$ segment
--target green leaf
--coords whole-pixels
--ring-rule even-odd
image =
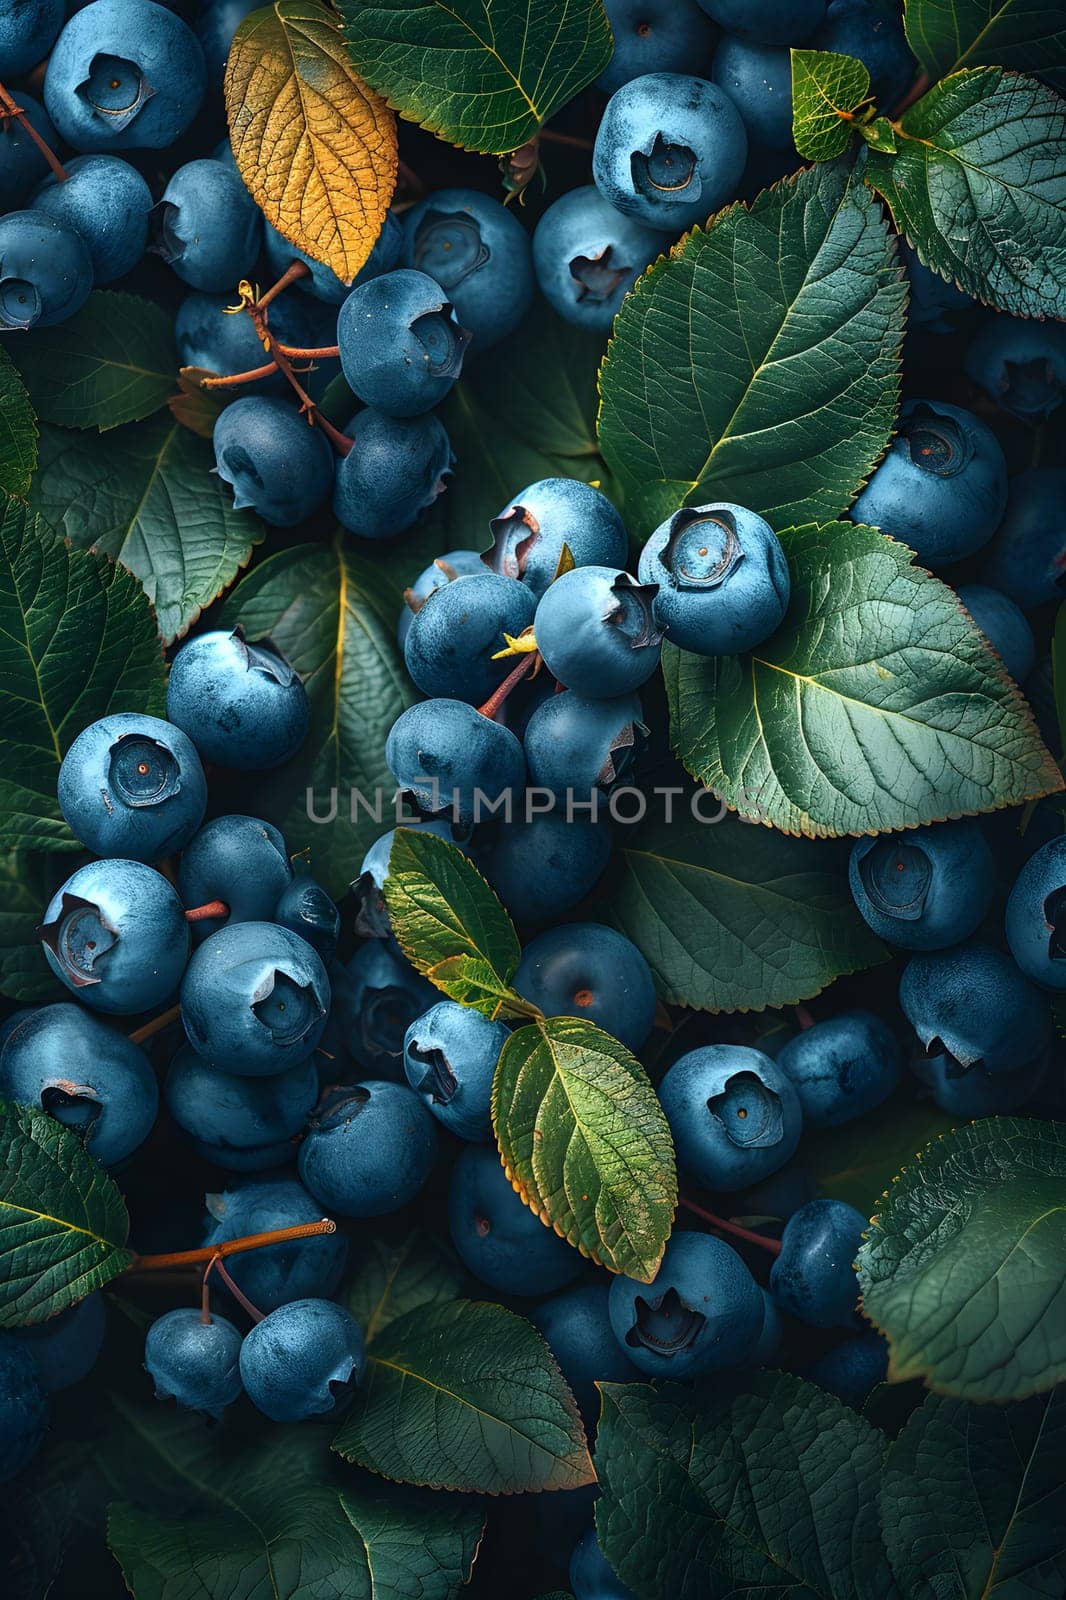
[[[379,1333],[369,1357],[366,1375],[333,1446],[346,1459],[389,1478],[416,1485],[491,1494],[577,1488],[594,1480],[584,1433],[575,1403],[544,1340],[528,1322],[499,1305],[458,1300],[412,1311]]]
[[[599,430],[603,455],[624,486],[627,514],[647,532],[682,504],[724,500],[752,508],[778,528],[839,515],[867,477],[889,441],[897,403],[905,291],[895,245],[881,210],[846,166],[835,164],[804,171],[760,194],[750,207],[735,204],[689,234],[644,276],[622,305],[602,368]]]
[[[935,1600],[948,1594],[961,1600],[1053,1595],[1066,1590],[1066,1480],[1062,1468],[1066,1446],[1066,1396],[1054,1392],[1013,1406],[978,1406],[932,1394],[912,1416],[889,1450],[879,1496],[879,1513],[892,1570],[909,1600]]]
[[[404,117],[460,148],[501,155],[511,153],[534,137],[552,114],[578,94],[604,69],[611,57],[613,40],[601,0],[514,0],[502,7],[488,0],[340,0],[347,45],[357,72]]]
[[[649,1283],[656,1275],[671,1229],[677,1202],[676,1168],[670,1128],[641,1064],[614,1038],[585,1019],[557,1017],[515,1031],[505,1044],[496,1069],[492,1098],[493,1124],[507,1175],[525,1203],[547,1224],[581,1252],[614,1271]]]
[[[122,1195],[110,1177],[86,1151],[79,1135],[39,1109],[0,1102],[0,1327],[17,1327],[53,1316],[107,1283],[130,1264],[133,1254],[125,1247],[129,1223]]]
[[[602,1384],[603,1410],[597,1433],[596,1470],[602,1493],[595,1510],[600,1547],[620,1577],[646,1600],[704,1600],[711,1593],[744,1600],[787,1594],[790,1600],[853,1596],[852,1571],[877,1562],[879,1539],[861,1509],[876,1493],[885,1439],[850,1408],[812,1385],[783,1373],[752,1372],[689,1387]]]
[[[467,1284],[466,1273],[433,1235],[416,1231],[398,1246],[392,1248],[383,1239],[371,1238],[348,1292],[348,1307],[370,1344],[399,1318],[416,1309],[453,1301],[461,1296]]]
[[[796,528],[781,537],[791,570],[792,596],[784,624],[755,654],[733,657],[700,657],[666,645],[662,653],[674,747],[689,772],[741,813],[791,833],[825,836],[893,830],[1002,807],[1062,789],[1063,778],[1041,742],[1030,710],[948,586],[913,564],[912,552],[867,526],[842,524]]]
[[[856,112],[866,101],[870,88],[870,75],[864,63],[850,56],[823,51],[791,49],[794,143],[801,154],[815,161],[826,161],[842,154],[851,142]]]
[[[163,716],[165,701],[165,667],[152,613],[138,583],[124,570],[98,555],[71,550],[24,508],[11,501],[0,518],[0,848],[79,849],[62,817],[56,796],[57,771],[67,747],[88,723],[109,713],[131,710]]]
[[[127,422],[145,418],[161,408],[176,391],[178,362],[172,314],[144,298],[113,291],[93,291],[80,311],[57,326],[21,333],[9,341],[9,349],[19,368],[40,419],[71,428],[109,430]]]
[[[1066,199],[1066,103],[1038,81],[989,67],[957,73],[934,86],[895,125],[898,154],[868,153],[866,179],[887,201],[897,228],[914,246],[922,263],[972,296],[1018,317],[1066,317],[1066,237],[1061,222]]]
[[[113,1397],[124,1460],[118,1461],[122,1497],[108,1513],[108,1539],[130,1591],[142,1600],[233,1600],[237,1597],[304,1600],[456,1600],[471,1572],[484,1524],[480,1505],[467,1499],[434,1497],[334,1470],[322,1431],[314,1427],[263,1427],[245,1431],[206,1429],[200,1417],[147,1400],[142,1405]]]
[[[892,1184],[857,1259],[864,1314],[889,1338],[891,1381],[921,1377],[937,1391],[965,1399],[1005,1401],[1044,1391],[1066,1376],[1066,1124],[1016,1118],[988,1118],[952,1132],[927,1149]]]
[[[842,1126],[806,1133],[796,1161],[817,1182],[823,1195],[847,1202],[869,1218],[901,1168],[915,1160],[920,1150],[953,1128],[955,1121],[929,1104],[916,1102],[903,1093],[877,1108],[877,1112]]]
[[[21,496],[27,494],[37,462],[37,431],[34,413],[20,375],[5,349],[0,348],[0,493]]]
[[[1066,28],[1061,9],[1045,0],[907,0],[904,19],[908,42],[924,71],[935,81],[963,68],[991,65],[1037,74],[1062,93],[1066,93]]]
[[[395,785],[384,760],[385,741],[394,721],[414,698],[395,645],[395,624],[402,600],[382,573],[358,556],[338,537],[332,544],[295,546],[263,562],[229,595],[220,619],[223,627],[241,623],[252,640],[269,636],[302,677],[311,703],[311,724],[305,744],[293,759],[257,781],[255,811],[283,828],[291,852],[309,850],[314,875],[335,898],[343,894],[371,843],[388,829]],[[328,817],[331,793],[337,797],[337,814],[330,822],[309,819],[309,790],[317,817]],[[367,805],[349,793],[357,790]]]
[[[449,997],[493,1017],[537,1015],[537,1011],[514,992],[511,985],[522,951],[511,919],[476,867],[457,847],[434,835],[400,828],[391,847],[385,894],[393,933],[412,964]]]
[[[24,1004],[35,1004],[60,999],[69,1000],[69,993],[54,975],[44,959],[36,930],[41,921],[43,909],[64,880],[70,875],[71,863],[65,854],[36,854],[13,852],[0,858],[0,993]]]
[[[695,821],[688,806],[672,823],[653,821],[625,831],[616,851],[606,905],[609,918],[638,946],[651,966],[660,995],[668,1003],[712,1011],[753,1010],[796,1003],[817,994],[837,977],[886,959],[885,949],[858,915],[847,884],[846,866],[834,845],[795,839],[726,816],[716,823]],[[709,818],[719,815],[711,798],[700,799],[701,813]]]
[[[168,414],[125,429],[105,439],[46,426],[41,433],[41,466],[30,493],[30,506],[78,548],[90,547],[120,562],[139,579],[156,610],[161,635],[167,643],[184,634],[204,609],[231,584],[267,531],[255,514],[234,509],[231,493],[213,472],[212,446]]]

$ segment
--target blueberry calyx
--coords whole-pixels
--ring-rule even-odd
[[[465,352],[473,335],[455,321],[452,305],[444,301],[439,309],[425,312],[412,321],[411,331],[425,352],[427,368],[431,376],[455,380],[461,375]]]
[[[498,516],[491,519],[489,524],[494,544],[482,557],[486,565],[497,574],[517,579],[523,577],[530,554],[540,535],[540,526],[533,514],[520,504],[514,504]]]
[[[275,1043],[283,1046],[295,1044],[312,1029],[325,1013],[311,983],[301,984],[276,968],[250,1002],[250,1008],[260,1023],[266,1027]]]
[[[613,627],[629,642],[630,648],[637,650],[660,643],[665,634],[654,618],[653,603],[659,592],[659,584],[640,584],[628,574],[624,573],[610,587],[618,603],[604,616],[604,622]]]
[[[99,54],[92,59],[87,78],[75,87],[75,93],[98,114],[104,117],[116,131],[122,131],[130,125],[144,105],[156,92],[141,72],[136,63],[124,58]]]
[[[427,211],[417,227],[414,242],[413,265],[433,278],[449,292],[490,260],[491,252],[482,239],[480,228],[473,219],[456,214],[432,210]]]
[[[593,256],[577,255],[569,261],[569,272],[578,287],[576,298],[578,304],[588,301],[603,303],[611,301],[619,289],[631,276],[634,270],[631,265],[615,265],[612,261],[614,246],[609,242],[598,254]]]
[[[629,772],[634,763],[637,750],[647,738],[650,730],[642,722],[630,721],[618,730],[609,747],[603,763],[596,777],[596,785],[606,793]]]
[[[648,1300],[638,1294],[635,1298],[635,1321],[626,1335],[626,1344],[632,1348],[646,1348],[668,1358],[687,1349],[696,1341],[706,1318],[682,1300],[676,1289],[671,1287],[656,1299]]]
[[[1048,954],[1051,960],[1066,960],[1066,887],[1058,887],[1044,901],[1043,915],[1049,935],[1048,944]]]
[[[180,208],[171,201],[161,200],[148,211],[149,236],[151,240],[150,249],[152,253],[157,254],[169,265],[182,260],[188,241],[178,230]]]
[[[160,742],[135,733],[123,734],[110,748],[108,764],[108,781],[127,806],[135,809],[155,807],[181,791],[181,768],[171,751]]]
[[[919,404],[901,424],[899,434],[909,452],[912,463],[922,471],[944,478],[954,477],[966,468],[974,454],[974,446],[952,418],[941,415],[929,406]]]
[[[78,1084],[68,1080],[56,1080],[45,1085],[41,1090],[40,1103],[43,1110],[61,1124],[79,1131],[87,1138],[102,1109],[98,1094],[88,1085]]]
[[[256,671],[273,680],[283,687],[289,687],[299,675],[270,639],[264,638],[253,642],[247,640],[243,627],[238,624],[233,630],[231,636],[243,649],[248,671]]]
[[[634,151],[631,157],[631,168],[634,187],[641,195],[658,194],[687,194],[686,199],[697,200],[702,187],[695,152],[685,145],[669,143],[660,130],[645,150]]]
[[[721,510],[711,513],[693,510],[679,512],[675,515],[670,536],[660,559],[679,589],[706,589],[719,587],[745,558],[732,512]]]
[[[38,321],[42,310],[40,296],[35,286],[28,280],[16,278],[0,279],[0,330],[13,331],[29,329]]]
[[[429,1095],[435,1105],[449,1105],[458,1088],[458,1081],[443,1049],[439,1047],[423,1047],[413,1040],[408,1047],[409,1054],[426,1065],[426,1069],[417,1084],[411,1085],[420,1093]]]
[[[360,1085],[341,1087],[325,1094],[308,1119],[308,1128],[314,1131],[329,1131],[349,1125],[362,1113],[371,1100],[370,1091]]]
[[[740,1072],[729,1077],[720,1093],[709,1098],[707,1102],[708,1111],[719,1121],[727,1138],[738,1148],[772,1148],[781,1142],[784,1123],[780,1097],[751,1072]]]
[[[881,839],[872,842],[858,868],[861,882],[873,906],[882,914],[899,920],[914,921],[920,919],[924,911],[933,876],[932,865],[926,852],[918,846]]]
[[[87,987],[101,982],[101,976],[94,970],[97,962],[119,941],[120,934],[105,918],[98,904],[76,895],[63,892],[59,911],[54,919],[37,927],[37,937],[56,957],[73,987]]]

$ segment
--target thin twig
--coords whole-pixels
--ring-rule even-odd
[[[679,1199],[679,1204],[718,1230],[731,1236],[762,1247],[774,1255],[780,1254],[782,1246],[780,1241],[758,1233],[708,1211],[682,1195]]]

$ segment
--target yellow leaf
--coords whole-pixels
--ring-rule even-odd
[[[335,15],[317,0],[278,0],[246,17],[234,36],[225,76],[225,98],[232,146],[241,176],[270,223],[306,253],[329,266],[345,282],[350,282],[365,262],[380,231],[395,184],[398,158],[395,116],[382,99],[360,80],[351,67]]]

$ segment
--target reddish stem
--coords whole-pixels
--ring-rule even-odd
[[[775,1256],[779,1254],[782,1247],[780,1241],[758,1233],[708,1211],[682,1195],[679,1199],[679,1204],[702,1219],[715,1229],[728,1235],[762,1247]]]
[[[281,344],[272,339],[271,348],[282,353],[288,360],[320,360],[338,358],[340,354],[339,345],[313,348],[302,348]]]
[[[128,1035],[130,1042],[141,1045],[180,1017],[180,1005],[175,1004]]]
[[[27,116],[25,112],[16,102],[4,85],[0,84],[0,112],[10,118],[16,119],[38,148],[46,160],[57,179],[62,182],[68,181],[69,174],[47,142],[39,133]]]
[[[495,717],[516,685],[527,675],[540,660],[540,652],[534,651],[522,656],[518,663],[501,683],[496,690],[478,709],[481,714],[491,719]]]
[[[255,381],[268,376],[279,370],[279,366],[277,360],[273,360],[260,367],[233,374],[212,376],[201,379],[201,387],[207,389],[238,385]]]
[[[218,1244],[188,1251],[146,1255],[135,1254],[127,1272],[154,1271],[177,1267],[210,1263],[213,1257],[224,1257],[271,1245],[331,1234],[336,1231],[336,1224],[330,1219],[324,1218],[319,1221],[253,1234]]]
[[[800,1004],[793,1008],[797,1023],[801,1030],[807,1030],[815,1025],[815,1020],[811,1013],[806,1006]]]
[[[566,134],[544,127],[540,131],[540,138],[547,141],[592,152],[594,146],[592,141],[583,137]]]
[[[205,1271],[205,1279],[213,1267],[230,1292],[255,1323],[264,1320],[264,1315],[250,1300],[238,1286],[226,1269],[220,1257],[216,1255]]]
[[[930,76],[923,71],[913,84],[903,99],[895,108],[891,115],[891,120],[897,122],[909,108],[927,92],[930,87]]]
[[[426,186],[416,172],[404,161],[398,161],[397,176],[404,186],[410,193],[412,201],[416,201],[426,194]]]
[[[230,906],[222,900],[214,900],[185,911],[185,919],[189,922],[198,922],[204,920],[229,916]]]
[[[210,1325],[212,1320],[210,1306],[210,1290],[209,1277],[212,1269],[217,1264],[219,1259],[217,1255],[213,1255],[207,1265],[203,1274],[201,1285],[201,1324]]]
[[[289,286],[304,277],[310,275],[310,268],[299,258],[293,260],[285,272],[275,283],[257,302],[257,308],[262,311],[281,293]]]

